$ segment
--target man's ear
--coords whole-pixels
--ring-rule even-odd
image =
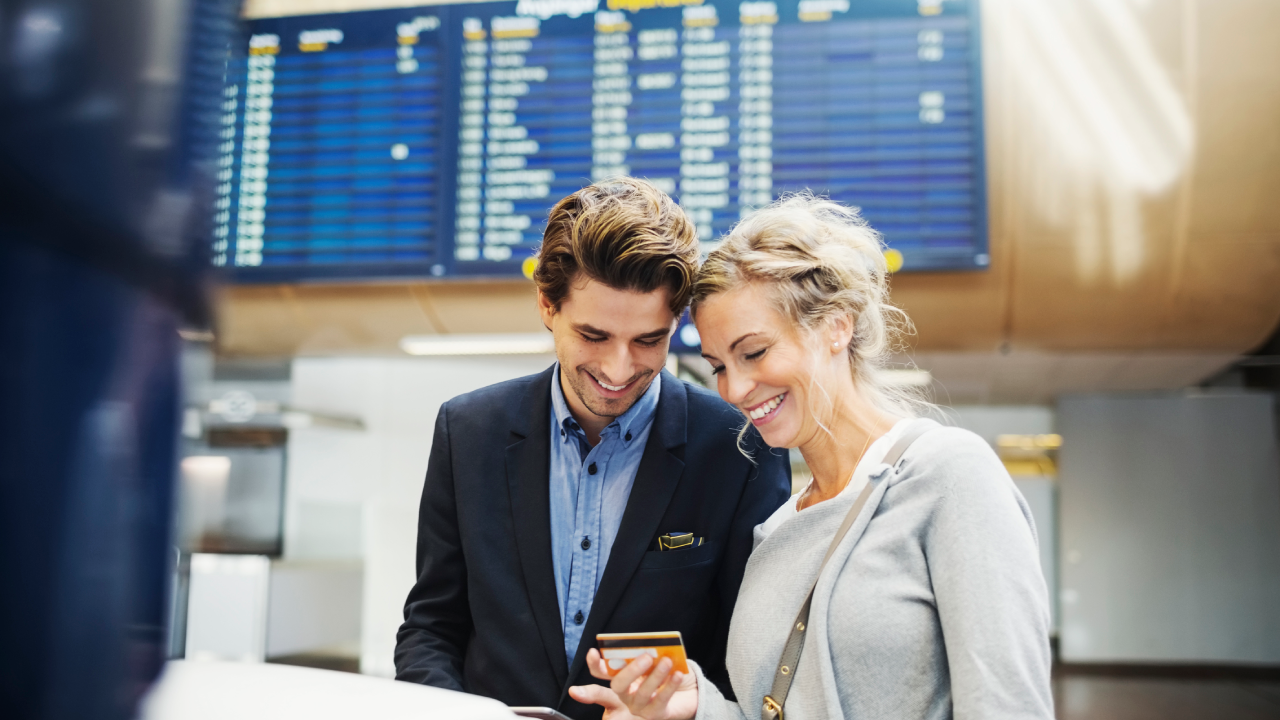
[[[556,312],[556,307],[544,293],[540,288],[537,292],[537,304],[540,316],[545,327],[550,331],[552,321]]]

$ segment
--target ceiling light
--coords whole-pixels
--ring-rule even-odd
[[[483,334],[429,335],[404,336],[399,345],[406,353],[419,356],[455,356],[521,354],[549,354],[554,352],[554,338],[548,332],[533,333]]]
[[[231,459],[225,456],[189,456],[182,459],[181,464],[182,470],[189,473],[202,474],[226,474],[230,471]]]
[[[881,376],[885,384],[894,387],[929,387],[932,383],[932,377],[930,371],[917,369],[892,369],[882,371]]]

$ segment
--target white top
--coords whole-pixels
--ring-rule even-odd
[[[838,495],[858,494],[867,483],[873,470],[878,469],[886,455],[914,418],[904,418],[895,423],[893,427],[869,446],[854,471],[850,481]],[[785,522],[799,514],[798,502],[802,492],[794,495],[766,520],[754,529],[753,549]]]

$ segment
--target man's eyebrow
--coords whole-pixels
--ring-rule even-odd
[[[611,334],[588,324],[576,324],[572,327],[577,331],[581,333],[604,336],[608,338]]]
[[[748,338],[760,334],[756,332],[752,332],[743,335],[733,342],[729,347],[730,351],[734,350],[739,343]]]
[[[597,328],[588,324],[574,324],[574,329],[580,333],[603,336],[604,337],[612,337],[612,333]],[[665,327],[657,329],[635,336],[638,339],[643,339],[658,338],[667,335],[671,330]]]

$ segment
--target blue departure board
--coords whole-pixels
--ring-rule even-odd
[[[702,0],[518,0],[253,20],[228,66],[214,260],[241,281],[407,278],[518,277],[529,271],[551,205],[588,183],[616,175],[645,177],[677,199],[693,219],[707,251],[744,215],[788,192],[808,189],[859,209],[890,245],[890,264],[905,271],[979,269],[989,265],[977,0]]]

